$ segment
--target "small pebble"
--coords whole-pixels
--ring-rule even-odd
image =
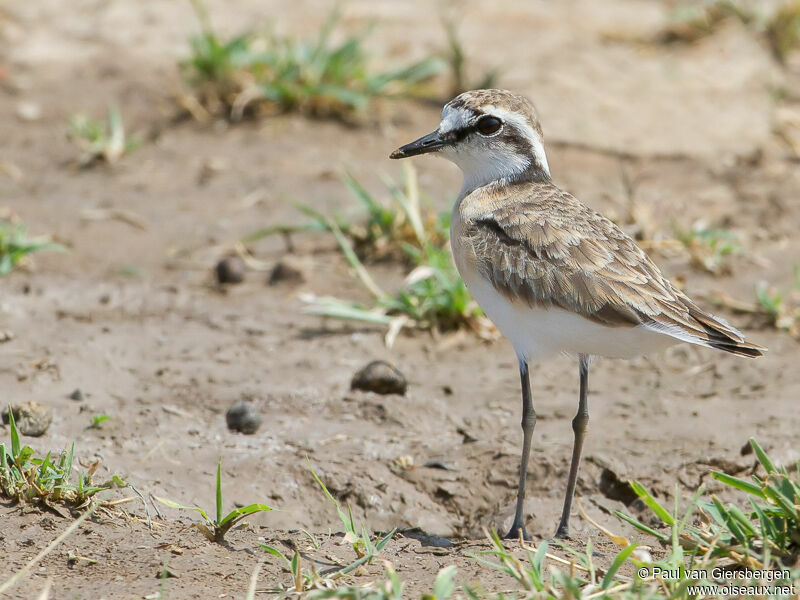
[[[47,430],[52,422],[53,414],[51,408],[40,403],[31,401],[23,404],[12,404],[11,407],[17,429],[24,435],[36,437],[43,435]],[[5,407],[2,411],[2,419],[5,424],[9,424],[8,407]]]
[[[392,365],[384,361],[377,360],[371,362],[355,374],[351,382],[351,389],[369,391],[380,394],[395,394],[404,395],[407,389],[407,381],[401,372]]]
[[[286,256],[285,258],[276,263],[270,273],[268,280],[268,284],[272,286],[281,283],[286,283],[297,284],[302,283],[306,280],[306,276],[300,263],[296,260]]]
[[[39,120],[42,115],[42,111],[40,105],[34,102],[28,101],[21,101],[17,104],[16,111],[17,117],[21,120],[30,122]]]
[[[255,408],[252,404],[244,401],[240,401],[233,404],[228,410],[226,414],[226,422],[229,429],[246,434],[252,434],[257,431],[262,421]]]
[[[220,260],[216,265],[215,269],[217,280],[220,284],[234,284],[241,283],[245,277],[245,263],[239,256],[231,255]]]
[[[83,401],[85,399],[83,391],[79,388],[76,388],[69,396],[70,399],[77,401]]]

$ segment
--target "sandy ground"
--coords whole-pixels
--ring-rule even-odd
[[[422,591],[444,564],[459,564],[459,579],[502,591],[511,586],[463,555],[479,546],[485,527],[507,527],[513,510],[520,444],[518,376],[508,342],[483,343],[470,335],[402,335],[389,351],[379,330],[325,321],[302,313],[301,293],[366,299],[328,237],[296,236],[293,253],[308,269],[303,284],[266,286],[266,273],[250,271],[246,282],[223,293],[211,286],[210,267],[226,247],[260,226],[303,222],[291,204],[298,201],[329,211],[351,203],[337,174],[344,168],[378,191],[382,172],[399,179],[399,166],[386,160],[389,150],[435,127],[439,109],[415,102],[383,104],[374,120],[359,128],[286,116],[228,127],[171,121],[171,92],[180,85],[175,65],[197,24],[186,1],[75,1],[68,12],[54,0],[0,7],[0,160],[19,169],[0,173],[0,207],[21,216],[33,233],[51,232],[70,251],[36,256],[36,271],[20,271],[0,280],[0,329],[15,335],[0,347],[0,401],[39,401],[53,408],[55,419],[45,437],[25,440],[39,450],[60,449],[73,440],[82,463],[102,459],[100,474],[119,473],[144,493],[212,507],[215,461],[222,456],[226,503],[264,502],[284,510],[258,516],[224,548],[206,542],[187,517],[167,508],[152,533],[142,522],[98,516],[44,561],[10,597],[33,598],[51,576],[56,598],[130,598],[158,592],[160,564],[168,562],[180,576],[165,582],[168,598],[243,597],[251,570],[265,557],[254,548],[259,537],[278,545],[300,527],[322,535],[341,529],[335,511],[313,482],[305,456],[338,497],[374,530],[418,528],[427,534],[471,541],[442,550],[401,536],[385,552],[412,591]],[[625,223],[631,201],[658,237],[671,236],[673,222],[687,228],[699,220],[736,231],[749,255],[734,258],[732,273],[718,278],[699,271],[680,255],[653,255],[667,273],[700,299],[717,290],[752,302],[757,280],[787,285],[800,254],[797,161],[774,132],[779,110],[797,110],[800,69],[779,67],[759,38],[734,21],[692,45],[661,46],[631,40],[650,38],[669,19],[669,4],[622,1],[464,3],[462,32],[474,72],[502,65],[502,85],[533,97],[542,116],[554,180],[597,209]],[[711,467],[742,473],[754,462],[739,449],[753,435],[780,461],[797,459],[798,342],[753,317],[720,312],[771,351],[756,362],[685,346],[632,362],[597,360],[591,373],[591,420],[578,491],[583,506],[599,522],[630,535],[611,512],[640,510],[618,482],[637,478],[662,497],[695,489]],[[566,357],[531,366],[538,415],[526,506],[529,532],[537,539],[550,538],[556,527],[568,465],[577,392],[576,364]],[[381,34],[369,42],[386,63],[418,57],[444,46],[435,6],[425,1],[402,2],[345,2],[343,26],[356,27],[377,18]],[[77,111],[101,116],[111,102],[119,104],[129,129],[148,135],[142,147],[112,168],[75,169],[76,149],[65,139],[65,120]],[[311,34],[325,18],[329,2],[240,1],[233,10],[219,0],[208,5],[223,32],[272,18],[278,30]],[[0,580],[9,576],[68,525],[64,520],[7,506],[0,516]],[[393,361],[410,380],[407,396],[380,396],[348,390],[352,373],[375,357]],[[420,184],[444,211],[460,186],[457,170],[440,160],[418,160]],[[233,401],[255,402],[265,422],[253,437],[228,432],[224,414]],[[571,544],[580,548],[589,538],[610,559],[602,534],[575,513]],[[143,218],[144,230],[116,220],[86,221],[86,209],[125,209]],[[257,258],[271,266],[287,254],[281,239],[253,244]],[[270,558],[263,569],[258,589],[272,589],[289,579]],[[384,282],[397,282],[400,269],[385,265],[377,271]],[[98,562],[68,567],[68,550]],[[99,429],[87,429],[92,414],[112,415]],[[344,549],[331,537],[322,549],[344,558]],[[23,119],[26,103],[41,109],[36,120]],[[131,515],[144,518],[142,503],[128,505]],[[82,403],[67,398],[76,387],[86,393]],[[376,564],[359,581],[382,573]],[[423,467],[434,460],[454,470]],[[400,466],[409,455],[415,468]]]

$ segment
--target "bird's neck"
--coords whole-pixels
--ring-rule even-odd
[[[453,160],[462,170],[464,177],[459,197],[463,198],[477,189],[486,186],[500,187],[525,182],[545,182],[550,180],[550,173],[545,157],[544,164],[539,162],[539,157],[522,155],[494,156],[487,161],[485,155],[479,160],[474,160],[468,155],[458,156],[459,160]]]

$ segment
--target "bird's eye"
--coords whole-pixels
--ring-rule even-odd
[[[503,123],[499,118],[487,115],[479,119],[476,125],[477,131],[481,134],[485,136],[491,135],[497,133],[501,128]]]

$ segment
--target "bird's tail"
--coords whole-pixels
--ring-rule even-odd
[[[747,341],[739,331],[731,326],[723,319],[705,312],[691,302],[687,306],[690,315],[703,329],[707,335],[707,339],[699,341],[705,345],[740,356],[751,358],[761,357],[767,350],[766,348]]]

